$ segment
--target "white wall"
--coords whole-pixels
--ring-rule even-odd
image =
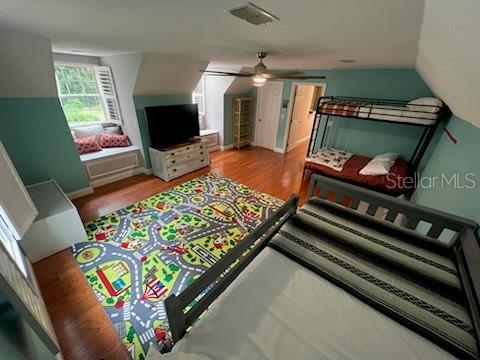
[[[425,0],[424,17],[421,32],[416,63],[416,67],[423,78],[433,91],[448,104],[455,115],[480,127],[480,73],[479,69],[480,49],[480,0]]]
[[[78,64],[100,65],[100,58],[95,56],[90,56],[74,54],[57,53],[53,53],[53,58],[55,62],[62,62]]]
[[[0,69],[8,69],[8,71],[1,71],[0,76],[0,97],[57,97],[57,91],[54,74],[52,53],[50,40],[44,37],[25,33],[5,31],[0,31],[0,65]],[[46,72],[45,68],[51,70]]]
[[[253,79],[250,77],[236,77],[232,82],[228,88],[226,92],[226,94],[245,94],[247,93],[252,89],[253,85]]]
[[[205,79],[206,107],[206,120],[207,128],[217,130],[219,131],[219,139],[220,145],[224,145],[224,96],[226,91],[232,82],[234,77],[212,76],[207,75]]]
[[[140,132],[133,98],[133,94],[142,57],[142,53],[135,53],[131,54],[127,54],[102,57],[100,60],[101,64],[110,66],[113,75],[123,121],[123,127],[125,132],[129,137],[132,144],[140,148],[142,155],[144,150]]]
[[[204,70],[209,62],[191,58],[153,53],[143,53],[134,91],[134,95],[183,95],[192,93],[202,74],[199,70]]]

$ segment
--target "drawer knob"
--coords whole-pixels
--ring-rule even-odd
[[[169,154],[172,156],[173,156],[176,154],[174,153]]]
[[[176,160],[172,160],[172,162],[170,163],[175,164],[176,162]]]
[[[201,159],[201,162],[204,162],[204,159]]]
[[[173,172],[176,172],[176,169],[173,169]]]
[[[189,150],[191,148],[187,147],[186,150]]]
[[[205,153],[201,152],[200,151],[200,155],[203,155]]]

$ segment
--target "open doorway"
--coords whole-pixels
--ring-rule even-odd
[[[317,103],[319,98],[325,95],[326,84],[320,83],[293,83],[291,93],[289,114],[287,120],[287,126],[285,146],[285,151],[288,152],[309,140],[311,135]]]

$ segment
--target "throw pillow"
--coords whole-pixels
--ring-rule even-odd
[[[91,136],[87,137],[79,138],[74,139],[75,144],[79,153],[82,154],[101,150],[101,148],[98,143],[95,136]]]
[[[100,135],[102,134],[103,130],[103,126],[99,124],[96,125],[93,125],[77,127],[74,130],[75,134],[77,138],[82,138],[91,136],[95,136],[98,143],[100,140]]]
[[[386,175],[389,173],[391,168],[394,164],[399,154],[393,153],[387,153],[381,154],[376,156],[371,160],[367,163],[367,165],[362,168],[359,172],[360,175],[369,175],[371,176]]]
[[[116,125],[117,126],[106,126],[103,131],[104,132],[109,134],[118,135],[122,135],[123,133],[120,126]]]
[[[127,135],[115,135],[106,133],[102,133],[100,139],[100,145],[102,148],[113,147],[124,147],[129,146],[129,142],[128,137]]]

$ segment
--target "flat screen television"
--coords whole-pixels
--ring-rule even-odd
[[[182,105],[145,107],[145,110],[151,142],[151,146],[155,148],[160,149],[179,144],[199,135],[199,131],[198,108],[197,104],[186,104]]]

